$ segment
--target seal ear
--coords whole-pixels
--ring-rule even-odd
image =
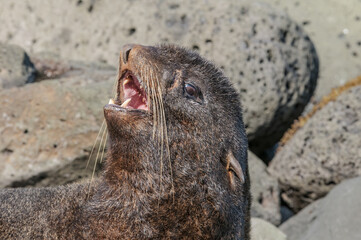
[[[237,159],[234,156],[231,150],[229,150],[229,151],[226,158],[226,167],[232,188],[235,189],[236,185],[234,177],[238,177],[242,184],[245,182],[245,178],[243,172],[243,170]]]

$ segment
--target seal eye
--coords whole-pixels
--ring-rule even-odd
[[[188,96],[195,98],[198,96],[198,92],[197,88],[192,85],[188,83],[186,83],[184,89],[185,87],[185,92],[186,92]]]

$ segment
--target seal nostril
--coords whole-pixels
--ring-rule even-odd
[[[129,54],[131,50],[132,49],[128,49],[125,53],[124,57],[123,60],[124,58],[124,62],[125,64],[128,60]]]
[[[123,56],[122,58],[125,65],[128,61],[130,52],[132,49],[134,45],[132,44],[128,44],[124,45],[122,49]]]

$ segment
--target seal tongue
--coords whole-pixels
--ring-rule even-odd
[[[147,101],[147,97],[145,92],[141,87],[139,82],[137,78],[131,75],[128,76],[128,77],[124,79],[123,84],[124,101],[121,107],[132,109],[135,109],[148,110]]]

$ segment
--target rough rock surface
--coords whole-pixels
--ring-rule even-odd
[[[312,44],[302,29],[284,14],[279,12],[277,14],[272,10],[261,5],[256,5],[249,9],[246,26],[252,26],[251,31],[239,38],[244,40],[244,46],[237,65],[229,65],[239,70],[239,78],[236,77],[236,73],[232,72],[231,76],[235,83],[235,87],[239,90],[244,108],[244,117],[251,149],[257,152],[271,146],[277,142],[295,118],[299,116],[310,99],[316,86],[318,71],[318,60]]]
[[[95,140],[103,119],[102,107],[108,102],[113,84],[116,78],[116,70],[103,69],[99,70],[94,66],[87,68],[80,64],[73,66],[74,71],[68,74],[72,76],[53,80],[47,80],[27,85],[23,87],[4,90],[0,92],[0,179],[0,187],[33,185],[38,186],[63,184],[91,174],[92,168],[84,170],[90,150]]]
[[[123,44],[131,42],[152,45],[161,42],[177,43],[196,50],[222,67],[240,93],[244,108],[244,117],[251,146],[255,150],[271,146],[279,139],[292,122],[302,111],[312,94],[315,87],[318,70],[318,61],[312,43],[302,29],[285,14],[272,9],[269,5],[242,0],[227,1],[227,5],[221,1],[166,1],[160,0],[120,1],[70,1],[66,3],[58,1],[29,0],[24,2],[8,1],[2,2],[2,9],[7,9],[0,14],[0,21],[4,27],[0,34],[0,40],[18,43],[25,43],[24,47],[32,52],[45,51],[53,51],[65,58],[101,61],[116,65],[120,48]]]
[[[301,24],[310,37],[311,35],[321,62],[320,73],[314,98],[318,101],[330,92],[332,88],[340,86],[349,80],[357,76],[361,73],[361,16],[360,12],[361,6],[361,1],[357,0],[349,0],[345,1],[335,0],[289,0],[285,1],[275,0],[261,0],[270,4],[277,9],[285,10],[292,19]]]
[[[248,152],[249,171],[251,182],[251,191],[253,202],[252,200],[251,213],[252,217],[256,217],[261,218],[270,222],[275,225],[279,225],[281,219],[280,210],[279,187],[276,179],[269,175],[266,168],[266,165],[252,153]]]
[[[262,219],[258,218],[251,218],[251,239],[254,240],[286,240],[287,236],[279,229],[270,223]],[[293,238],[288,238],[291,239]]]
[[[269,168],[270,173],[279,180],[281,187],[284,192],[282,195],[283,200],[287,202],[292,209],[298,211],[311,202],[325,195],[337,184],[343,180],[361,175],[361,143],[360,139],[361,129],[361,85],[351,88],[340,95],[336,100],[330,102],[310,118],[302,128],[297,131],[294,135],[276,155]]]
[[[5,44],[0,42],[0,89],[3,88],[3,89],[8,88],[25,85],[23,84],[34,82],[35,78],[36,71],[33,64],[30,60],[28,56],[23,49],[18,46]]]
[[[287,234],[288,238],[294,240],[337,240],[341,239],[354,240],[360,239],[361,233],[360,223],[361,221],[361,207],[360,203],[361,195],[361,178],[360,177],[347,180],[337,186],[324,198],[315,202],[308,206],[300,212],[297,215],[281,225],[280,229]]]

